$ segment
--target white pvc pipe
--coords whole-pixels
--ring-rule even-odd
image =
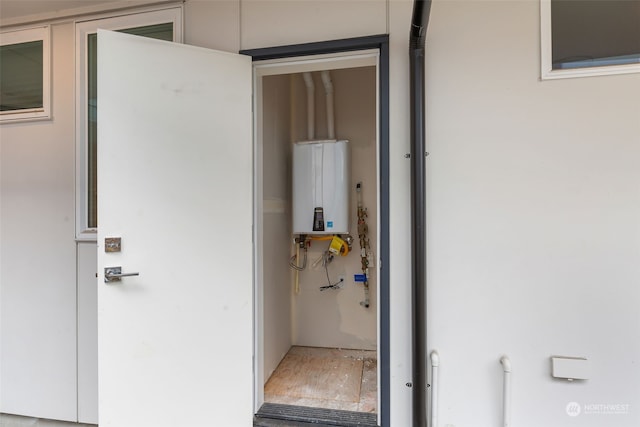
[[[439,356],[438,352],[435,350],[433,350],[430,355],[432,369],[431,388],[431,420],[430,427],[438,427],[438,378]]]
[[[512,368],[511,363],[509,358],[506,355],[501,357],[500,362],[503,368],[503,427],[510,427],[511,425],[510,415],[511,411],[511,376]]]
[[[314,85],[312,76],[310,72],[305,72],[302,74],[307,90],[307,116],[308,136],[308,140],[313,140],[315,136],[314,122],[315,120],[315,102],[314,91],[315,87]]]
[[[334,100],[333,93],[334,93],[332,81],[331,80],[330,71],[322,71],[321,74],[322,80],[325,88],[326,100],[327,119],[328,139],[335,139],[334,111]]]

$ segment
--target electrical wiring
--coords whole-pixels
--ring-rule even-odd
[[[289,265],[296,273],[296,281],[295,292],[299,293],[298,280],[298,273],[306,269],[308,261],[308,249],[307,245],[313,240],[329,242],[327,250],[324,251],[320,257],[313,261],[312,268],[316,268],[321,262],[325,272],[327,280],[327,285],[319,287],[321,291],[329,289],[337,289],[341,288],[345,278],[341,278],[338,282],[332,283],[328,269],[328,264],[332,262],[337,251],[331,245],[337,237],[331,235],[321,236],[301,236],[295,239],[296,249],[296,253],[289,258]],[[350,236],[346,236],[347,241],[338,240],[344,249],[341,248],[340,255],[345,255],[349,252],[351,241]],[[303,249],[302,263],[300,265],[300,249]]]
[[[330,289],[340,289],[341,285],[344,280],[343,278],[339,278],[341,279],[339,281],[335,283],[331,283],[328,270],[328,264],[325,264],[325,269],[327,280],[328,285],[320,287],[320,291],[324,291]]]
[[[320,291],[324,291],[330,289],[337,289],[341,288],[341,285],[344,280],[342,277],[338,282],[332,283],[329,275],[328,266],[335,256],[327,249],[322,256],[323,267],[324,267],[327,280],[327,285],[320,287]]]

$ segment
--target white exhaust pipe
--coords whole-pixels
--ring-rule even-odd
[[[308,137],[308,141],[314,140],[315,136],[315,131],[314,127],[315,121],[315,103],[314,90],[315,88],[312,76],[310,72],[305,72],[302,74],[307,90],[307,115]]]
[[[333,86],[330,74],[330,71],[322,71],[321,74],[322,80],[325,88],[326,98],[327,123],[328,133],[328,139],[332,140],[335,139],[334,112],[334,101],[333,92],[334,94]]]
[[[511,425],[510,419],[511,405],[511,376],[512,368],[510,360],[506,355],[501,357],[500,362],[503,368],[503,427],[510,427]]]
[[[430,427],[438,427],[438,378],[439,356],[438,352],[435,350],[433,350],[430,355],[432,369],[431,382],[431,420]]]

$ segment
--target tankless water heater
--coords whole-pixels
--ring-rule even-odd
[[[349,167],[350,163],[348,141],[344,140],[308,141],[294,143],[293,151],[293,234],[349,234],[349,188],[350,174]]]

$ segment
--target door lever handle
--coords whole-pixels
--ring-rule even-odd
[[[122,273],[122,270],[120,266],[115,267],[108,267],[104,269],[104,282],[107,283],[120,282],[122,277],[140,276],[138,272],[126,273]]]

